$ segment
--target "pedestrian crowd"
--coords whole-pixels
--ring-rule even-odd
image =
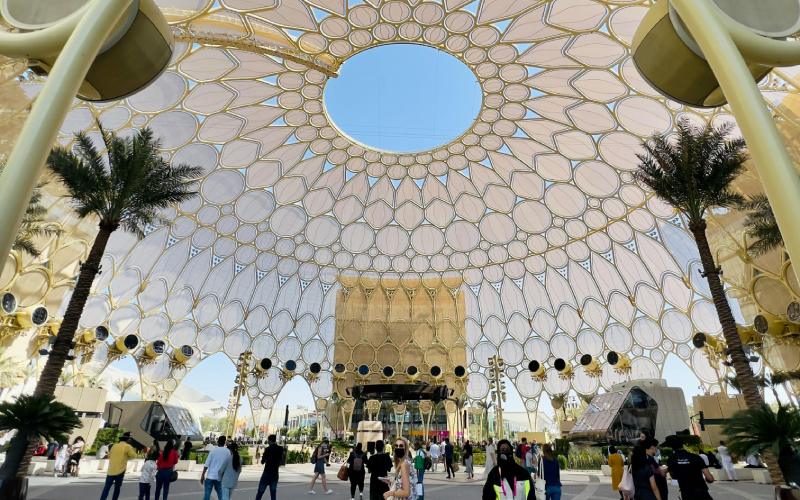
[[[455,478],[460,465],[464,466],[466,481],[475,479],[473,463],[477,451],[484,450],[485,461],[482,500],[560,500],[562,493],[561,472],[557,454],[548,442],[540,446],[535,440],[529,443],[525,437],[514,443],[504,438],[495,443],[491,438],[474,445],[467,439],[461,444],[459,456],[450,440],[411,443],[402,436],[385,444],[381,439],[365,449],[362,443],[356,443],[335,476],[349,482],[350,500],[364,500],[365,488],[369,500],[424,500],[424,480],[426,473],[435,472],[441,467],[446,479]],[[668,436],[663,445],[674,450],[667,460],[662,459],[658,441],[643,434],[627,457],[621,449],[609,446],[607,462],[611,470],[611,487],[624,500],[669,500],[668,481],[673,481],[684,499],[711,500],[708,485],[715,480],[708,467],[723,469],[731,481],[737,480],[732,457],[722,441],[715,453],[694,454],[686,450],[680,436]],[[204,499],[230,500],[237,485],[242,466],[238,443],[219,436],[215,444],[208,442],[204,450],[208,452],[200,479]],[[157,442],[147,451],[139,482],[139,500],[168,499],[170,484],[177,479],[178,446],[170,439],[161,450]],[[99,500],[118,499],[128,460],[138,455],[127,432],[112,447],[102,446],[97,453],[108,459],[107,475]],[[280,467],[285,464],[286,454],[274,435],[270,435],[259,461],[264,465],[254,500],[261,500],[269,489],[270,500],[276,500]],[[309,454],[313,471],[307,494],[317,495],[316,485],[320,484],[322,494],[333,495],[326,473],[334,450],[328,439],[324,438]],[[47,447],[46,453],[63,454],[67,469],[79,464],[83,444]],[[747,457],[748,467],[764,467],[758,456]],[[192,443],[183,444],[181,455],[187,456]]]

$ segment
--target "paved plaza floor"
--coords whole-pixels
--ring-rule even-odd
[[[69,479],[46,477],[31,478],[29,500],[93,500],[99,498],[104,476],[92,475],[87,477]],[[282,471],[278,492],[279,500],[296,500],[319,497],[349,500],[349,484],[335,479],[335,466],[329,469],[330,486],[335,493],[329,496],[322,495],[321,485],[316,486],[317,495],[313,496],[307,494],[311,465],[291,465]],[[426,500],[457,500],[480,499],[483,480],[467,481],[461,471],[454,480],[446,480],[443,473],[425,474]],[[561,479],[564,484],[562,500],[619,499],[618,495],[610,489],[609,478],[593,473],[564,472]],[[712,498],[727,500],[741,499],[752,500],[771,499],[771,487],[750,482],[719,482],[711,485]],[[199,483],[199,473],[182,473],[182,478],[171,485],[169,499],[202,499],[202,489]],[[254,499],[257,487],[258,471],[252,469],[244,471],[233,497],[235,500]],[[131,474],[124,482],[120,500],[136,500],[138,493],[138,475]],[[677,489],[671,488],[669,499],[680,499]],[[480,476],[480,471],[476,471],[476,478]],[[264,498],[269,498],[268,491]]]

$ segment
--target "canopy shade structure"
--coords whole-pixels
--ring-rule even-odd
[[[280,368],[292,360],[298,375],[317,362],[322,370],[309,379],[313,395],[320,401],[332,396],[336,297],[341,288],[396,290],[381,300],[436,302],[436,293],[410,293],[422,283],[457,283],[454,293],[463,293],[468,399],[484,399],[489,392],[488,358],[498,353],[506,361],[504,370],[532,412],[541,394],[592,393],[629,378],[659,378],[668,355],[678,356],[706,384],[716,384],[719,377],[690,340],[696,330],[716,334],[720,330],[692,238],[673,209],[647,192],[633,178],[642,137],[669,131],[681,115],[697,123],[732,121],[726,110],[694,110],[664,99],[639,76],[630,58],[630,41],[650,2],[643,0],[440,0],[353,1],[339,0],[158,0],[176,35],[175,54],[167,70],[148,88],[124,100],[105,104],[77,103],[62,128],[61,142],[68,144],[77,130],[95,131],[94,118],[121,134],[147,125],[156,132],[170,161],[204,166],[199,197],[164,212],[168,225],[147,228],[145,239],[115,232],[103,261],[103,270],[80,322],[87,328],[108,323],[113,338],[136,333],[144,344],[163,339],[173,348],[193,346],[194,354],[183,366],[170,363],[168,355],[140,364],[147,397],[168,398],[186,373],[211,354],[223,351],[234,360],[245,350],[274,362],[266,375],[249,379],[249,395],[254,405],[270,409],[287,378]],[[483,90],[481,109],[471,127],[457,139],[433,150],[402,154],[371,149],[350,139],[333,125],[322,104],[325,85],[351,55],[388,42],[425,44],[447,52],[469,66]],[[629,373],[603,363],[601,372],[587,372],[578,360],[585,354],[604,361],[610,350],[630,357]],[[543,377],[532,378],[526,367],[531,359],[547,367]],[[569,377],[553,368],[557,358],[574,367]],[[106,354],[101,345],[93,362],[102,367]],[[28,95],[35,95],[37,82],[24,83]],[[425,342],[412,334],[408,346]]]

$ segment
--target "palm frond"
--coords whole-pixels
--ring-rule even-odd
[[[748,409],[737,413],[723,425],[723,432],[728,438],[727,446],[733,453],[744,456],[757,452],[770,451],[777,457],[783,449],[794,444],[800,437],[800,412],[787,406],[779,405],[777,412],[765,404],[756,408]]]
[[[790,371],[779,371],[773,372],[771,378],[772,382],[776,385],[781,384],[792,381],[796,381],[800,380],[800,370],[792,370]]]
[[[98,216],[102,224],[112,228],[120,227],[141,236],[146,225],[167,222],[161,220],[160,213],[166,208],[196,195],[195,189],[197,180],[203,172],[202,168],[180,164],[172,166],[161,156],[159,139],[154,138],[152,131],[146,128],[139,131],[131,137],[121,137],[99,128],[106,152],[105,160],[85,134],[77,134],[75,152],[59,148],[54,149],[48,161],[49,167],[66,186],[81,217],[91,214]]]
[[[46,221],[47,210],[41,203],[43,194],[42,190],[46,185],[47,181],[39,181],[33,191],[19,228],[16,238],[12,245],[12,249],[24,252],[33,257],[39,257],[41,252],[34,242],[34,239],[41,237],[53,236],[61,234],[61,229],[54,223]],[[6,166],[0,162],[0,174]]]
[[[15,429],[25,433],[32,437],[42,437],[49,440],[53,439],[59,442],[66,442],[67,435],[75,428],[81,425],[80,420],[72,408],[60,402],[56,401],[53,395],[21,395],[13,402],[6,402],[0,403],[0,430],[6,431]]]
[[[640,162],[638,171],[635,175],[638,181],[646,185],[659,197],[687,215],[691,222],[698,222],[704,218],[708,210],[715,207],[731,207],[741,203],[742,197],[730,188],[730,184],[744,168],[743,163],[747,158],[743,139],[732,139],[728,137],[732,128],[728,125],[714,126],[710,124],[703,128],[692,126],[687,119],[681,119],[676,125],[675,138],[662,134],[652,136],[643,144],[644,153],[636,155]]]
[[[747,216],[745,220],[745,226],[746,234],[756,240],[748,246],[748,250],[757,256],[763,255],[776,248],[783,246],[783,238],[774,215],[772,208],[767,198],[764,194],[757,194],[743,201],[739,206],[740,210],[747,211]]]

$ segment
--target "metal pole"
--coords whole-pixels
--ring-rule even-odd
[[[250,352],[246,351],[239,356],[239,363],[237,367],[237,385],[235,389],[236,393],[236,397],[231,426],[231,438],[236,431],[236,422],[242,394],[245,392],[245,388],[247,376],[247,370],[249,366],[248,362],[249,360]]]
[[[792,262],[800,263],[800,232],[795,230],[796,217],[800,212],[800,179],[771,115],[740,51],[708,0],[669,0],[694,38],[715,75],[735,117],[746,142],[783,237],[785,249]],[[795,273],[800,275],[800,266],[795,266]]]
[[[89,69],[112,30],[134,0],[94,0],[89,6],[66,42],[50,73],[47,82],[36,99],[0,179],[0,231],[0,255],[8,255],[34,188],[38,180],[51,148],[56,140],[57,133]],[[0,52],[7,52],[3,42],[15,34],[0,38]],[[57,30],[50,32],[54,39],[63,36],[63,32]],[[68,18],[61,22],[74,22],[74,18]],[[16,47],[8,47],[10,51]]]

